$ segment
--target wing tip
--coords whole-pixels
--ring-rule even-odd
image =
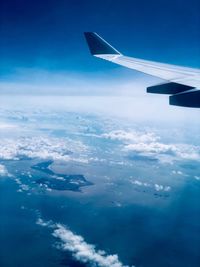
[[[118,51],[107,42],[95,32],[84,32],[85,37],[90,51],[92,55],[110,54],[113,55],[120,55],[122,54]]]

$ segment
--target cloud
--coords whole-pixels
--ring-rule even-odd
[[[53,226],[53,223],[50,221],[45,222],[43,219],[39,218],[38,219],[36,222],[36,224],[44,227],[49,226],[49,227]]]
[[[184,176],[188,176],[181,171],[178,171],[174,170],[173,169],[172,174]]]
[[[6,167],[4,165],[0,164],[0,176],[9,176],[9,174]]]
[[[20,137],[15,139],[9,138],[2,138],[0,141],[1,150],[0,151],[0,159],[11,159],[18,160],[23,157],[33,158],[48,159],[68,161],[74,161],[86,163],[88,162],[86,155],[87,147],[83,143],[79,141],[75,141],[67,138],[43,137],[37,136],[39,137]]]
[[[98,72],[91,75],[87,72],[81,73],[69,71],[49,71],[45,69],[33,68],[16,68],[14,71],[4,77],[2,75],[0,82],[1,94],[12,94],[51,95],[100,95],[98,96],[107,95],[145,95],[145,88],[152,83],[160,81],[159,79],[152,77],[144,77],[141,79],[141,75],[137,73],[126,75],[122,72],[116,69],[112,71],[112,76],[110,72]],[[122,76],[119,78],[120,72]],[[133,91],[133,87],[136,89]]]
[[[0,130],[9,129],[18,128],[18,126],[13,124],[2,122],[0,122]]]
[[[171,156],[171,160],[176,159],[196,160],[200,160],[200,147],[186,144],[165,144],[160,141],[160,137],[156,135],[152,132],[147,132],[143,133],[138,131],[125,131],[122,130],[118,131],[113,131],[109,133],[103,134],[102,137],[113,140],[117,140],[122,142],[124,146],[124,151],[134,154],[139,154],[145,156],[157,158],[164,162],[167,158],[163,158],[163,155],[168,155],[168,161]]]
[[[68,251],[72,253],[73,257],[78,261],[89,264],[89,266],[94,267],[129,267],[124,265],[119,260],[118,255],[114,254],[115,255],[107,255],[105,251],[101,250],[97,250],[95,246],[86,242],[82,236],[78,235],[75,234],[66,227],[60,224],[55,224],[50,221],[51,222],[46,222],[39,218],[36,223],[41,226],[46,227],[52,228],[53,230],[52,235],[60,241],[58,248],[64,251]]]
[[[16,183],[19,187],[20,188],[16,191],[19,192],[22,193],[20,192],[30,191],[30,186],[26,184],[23,184],[21,180],[18,178],[16,178],[14,179]]]
[[[133,180],[135,181],[131,181],[131,183],[136,185],[141,186],[150,187],[150,184],[142,182],[138,180]]]
[[[84,241],[83,237],[76,235],[69,230],[67,229],[63,226],[59,224],[57,224],[57,229],[54,230],[53,235],[55,237],[60,239],[62,243],[61,246],[62,249],[65,250],[72,252],[73,256],[79,261],[86,263],[88,263],[92,266],[107,267],[120,267],[124,266],[119,260],[117,255],[106,255],[105,251],[96,250],[94,245],[88,244]]]
[[[200,177],[198,176],[194,176],[194,177],[196,180],[200,181]]]
[[[149,143],[141,143],[131,144],[125,145],[124,149],[129,152],[142,154],[148,156],[152,156],[156,157],[157,155],[158,159],[160,155],[168,155],[177,160],[183,159],[190,160],[200,160],[200,148],[196,146],[181,144],[164,144],[160,142],[151,142]],[[161,161],[162,160],[164,159],[160,157]]]
[[[154,185],[156,191],[163,191],[167,192],[171,190],[171,187],[169,186],[165,186],[157,184]]]
[[[161,191],[168,192],[172,189],[171,188],[170,186],[166,186],[158,184],[152,184],[144,182],[142,182],[138,180],[131,180],[130,182],[135,185],[140,186],[148,187],[149,188],[153,188],[157,191]]]
[[[138,153],[155,154],[174,154],[178,151],[177,150],[176,146],[172,145],[168,145],[157,142],[153,142],[143,143],[140,142],[140,143],[126,145],[125,148],[128,151],[133,151]]]
[[[152,132],[144,133],[138,131],[132,131],[116,130],[117,131],[112,131],[109,133],[102,134],[102,137],[107,138],[112,140],[116,140],[126,142],[124,143],[136,142],[140,142],[144,143],[155,142],[160,138],[157,136]]]

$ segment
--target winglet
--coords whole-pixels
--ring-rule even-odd
[[[92,55],[100,55],[104,54],[115,55],[120,55],[122,54],[118,51],[108,43],[96,33],[94,32],[85,32],[84,34],[89,47],[90,51]]]

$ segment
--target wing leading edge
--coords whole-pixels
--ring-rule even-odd
[[[150,61],[129,57],[125,56],[122,54],[102,38],[96,33],[92,32],[86,32],[85,37],[92,55],[99,58],[104,59],[131,69],[166,80],[168,82],[146,88],[148,93],[167,94],[171,95],[169,99],[170,105],[182,106],[187,107],[193,107],[200,108],[200,90],[196,89],[200,87],[200,70],[198,69],[182,67],[174,65],[166,64]]]

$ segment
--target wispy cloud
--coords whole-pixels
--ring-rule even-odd
[[[10,176],[10,175],[7,169],[4,165],[0,164],[0,176]]]
[[[78,261],[89,264],[89,266],[94,267],[128,267],[127,265],[123,265],[123,263],[119,260],[118,255],[114,254],[115,255],[107,255],[105,251],[103,250],[97,250],[95,246],[86,242],[82,236],[73,233],[73,232],[63,225],[59,224],[55,224],[51,222],[46,222],[39,218],[36,223],[44,227],[48,227],[53,229],[52,235],[60,241],[58,248],[64,251],[68,251],[72,253],[73,257]]]
[[[117,140],[122,142],[124,151],[131,153],[140,154],[149,157],[156,157],[162,161],[169,160],[178,160],[182,159],[191,160],[200,160],[200,147],[192,145],[184,144],[166,144],[162,142],[160,137],[156,135],[152,132],[147,132],[127,131],[122,130],[118,131],[113,131],[109,133],[103,134],[102,137],[107,138],[113,140]],[[165,154],[168,158],[164,158]]]
[[[7,130],[11,129],[18,128],[18,126],[10,123],[0,122],[0,130],[6,130],[9,129]]]
[[[114,70],[110,72],[90,73],[82,73],[70,71],[50,71],[45,69],[33,68],[16,68],[10,75],[2,76],[0,82],[1,94],[17,94],[40,95],[94,95],[100,95],[98,96],[107,95],[133,95],[133,87],[135,88],[134,95],[140,95],[151,81],[159,81],[155,78],[145,78],[141,79],[140,75],[136,74],[127,76],[125,71],[119,79],[119,70]]]

